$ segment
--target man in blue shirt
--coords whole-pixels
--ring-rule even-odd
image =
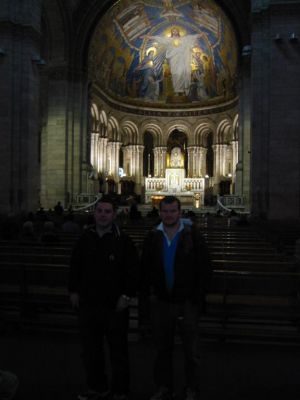
[[[204,309],[204,301],[210,273],[210,265],[207,247],[198,229],[191,223],[187,224],[181,217],[181,205],[179,199],[173,196],[167,196],[160,202],[160,211],[161,223],[145,239],[142,256],[142,289],[143,297],[149,299],[152,331],[157,354],[154,365],[154,380],[158,390],[149,400],[170,400],[173,396],[173,379],[172,356],[175,332],[178,325],[181,334],[185,358],[185,373],[186,377],[185,400],[198,400],[198,381],[196,371],[197,363],[195,355],[195,347],[197,336],[197,324],[199,313]]]

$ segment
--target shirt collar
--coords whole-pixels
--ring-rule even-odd
[[[162,231],[165,236],[167,237],[166,234],[163,223],[161,222],[156,228],[157,230]],[[182,220],[180,218],[180,220],[179,223],[180,221],[179,227],[176,233],[176,234],[184,229],[184,224]]]

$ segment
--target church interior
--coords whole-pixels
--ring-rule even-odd
[[[216,205],[219,198],[225,207],[249,213],[257,218],[290,220],[300,218],[299,125],[297,98],[299,94],[299,17],[299,1],[245,0],[237,2],[231,0],[175,1],[86,1],[72,0],[64,1],[30,1],[30,7],[17,2],[1,7],[1,28],[3,33],[0,44],[1,94],[1,127],[2,135],[0,175],[3,189],[0,195],[0,209],[2,213],[17,213],[53,207],[59,200],[65,208],[91,203],[101,191],[113,193],[123,198],[134,194],[141,204],[149,204],[167,194],[176,194],[187,205],[200,208],[209,205]]]
[[[134,242],[140,254],[146,235],[158,221],[157,216],[147,212],[165,196],[176,196],[181,202],[185,217],[198,224],[209,249],[212,269],[212,282],[206,297],[206,313],[199,321],[198,355],[201,365],[203,398],[236,400],[294,398],[299,395],[300,247],[300,128],[299,109],[300,87],[300,0],[2,0],[0,6],[0,161],[0,347],[4,369],[15,372],[20,381],[16,399],[74,399],[84,382],[80,361],[77,319],[71,308],[66,284],[71,253],[80,232],[90,226],[94,203],[102,194],[110,194],[120,204],[118,224]],[[138,297],[130,303],[129,336],[133,383],[132,400],[146,399],[152,389],[149,377],[153,351],[148,328],[142,325]],[[175,343],[176,387],[182,384],[182,355]],[[77,227],[71,232],[62,229],[69,216]],[[140,217],[131,220],[129,211],[133,203]]]

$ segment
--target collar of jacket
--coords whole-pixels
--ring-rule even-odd
[[[110,232],[112,232],[114,236],[118,238],[119,237],[121,236],[121,232],[120,229],[117,224],[113,223],[112,226],[111,231],[107,231]],[[97,234],[96,225],[93,225],[89,230],[89,231],[95,233],[93,234]]]

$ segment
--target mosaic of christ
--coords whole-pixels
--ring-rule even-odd
[[[163,105],[175,99],[180,99],[184,102],[197,105],[219,103],[236,97],[237,53],[237,44],[230,21],[220,7],[212,0],[184,1],[185,0],[151,1],[131,1],[121,0],[101,19],[94,33],[90,48],[90,74],[104,92],[115,98],[134,103]]]

